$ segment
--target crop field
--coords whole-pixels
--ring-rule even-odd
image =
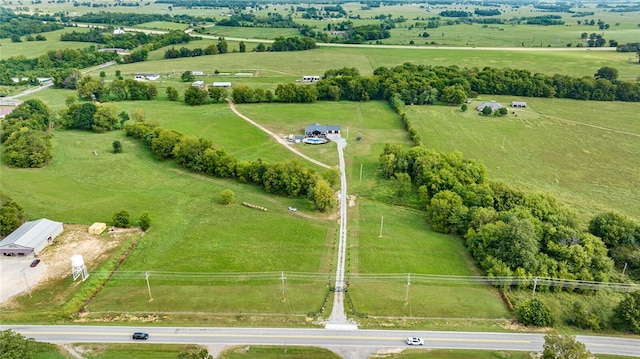
[[[206,34],[226,37],[226,36],[238,38],[259,39],[274,39],[278,37],[293,37],[300,36],[300,33],[296,29],[278,28],[264,28],[242,27],[216,26],[206,27]]]
[[[427,146],[443,151],[461,150],[466,157],[476,159],[487,166],[489,177],[494,180],[503,181],[518,188],[553,193],[559,201],[578,211],[585,221],[600,211],[612,210],[619,211],[640,219],[640,194],[637,190],[640,165],[640,119],[637,114],[637,103],[590,102],[556,99],[541,99],[537,98],[517,99],[506,96],[483,96],[480,100],[496,100],[506,106],[513,100],[526,100],[528,108],[512,110],[504,117],[481,117],[474,108],[479,102],[474,102],[465,114],[457,107],[429,106],[413,106],[407,108],[407,113],[418,130]]]

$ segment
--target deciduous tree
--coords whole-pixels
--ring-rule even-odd
[[[221,203],[227,205],[232,203],[235,195],[234,192],[228,189],[227,189],[220,191],[220,199]]]
[[[146,232],[151,226],[151,219],[148,213],[149,212],[143,212],[139,218],[139,226],[142,231]]]
[[[568,335],[549,334],[544,336],[545,342],[543,346],[542,359],[587,359],[592,358],[592,354],[587,350],[584,344],[576,340],[574,336]]]

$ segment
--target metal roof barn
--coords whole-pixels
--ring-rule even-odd
[[[20,254],[27,255],[32,253],[36,256],[61,233],[63,232],[63,224],[43,218],[35,221],[26,222],[0,242],[0,253],[5,255],[10,254]]]

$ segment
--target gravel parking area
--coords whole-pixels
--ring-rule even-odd
[[[47,271],[47,263],[43,260],[35,267],[29,267],[35,257],[31,256],[15,256],[9,257],[0,255],[0,303],[5,301],[15,295],[27,291],[27,286],[32,288],[44,278]]]

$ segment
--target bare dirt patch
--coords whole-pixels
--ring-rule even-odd
[[[141,232],[138,228],[123,229],[119,228],[109,228],[101,235],[89,234],[87,225],[69,225],[65,224],[63,233],[57,237],[54,243],[46,248],[38,255],[42,262],[33,269],[34,276],[29,276],[28,280],[32,291],[40,284],[48,281],[59,280],[71,275],[71,256],[75,254],[81,254],[89,271],[105,260],[110,250],[120,245],[121,242],[132,234]],[[0,283],[0,287],[10,289],[7,294],[0,296],[0,303],[10,305],[9,299],[15,295],[27,291],[23,279],[2,275]]]

